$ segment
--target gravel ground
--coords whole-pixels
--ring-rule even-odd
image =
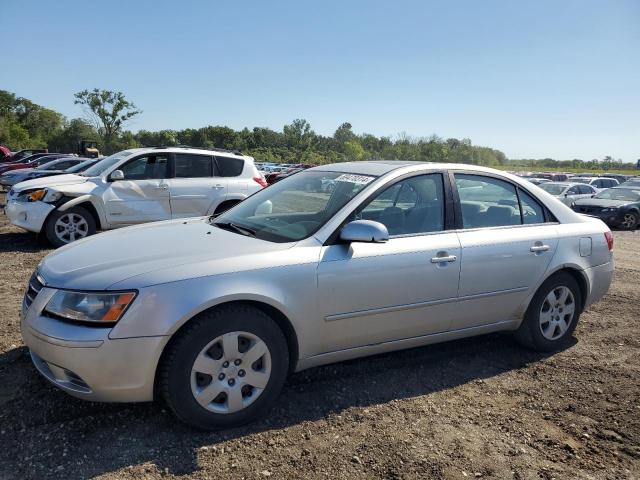
[[[220,433],[198,433],[179,424],[161,404],[114,405],[89,403],[74,399],[50,386],[32,367],[19,333],[19,307],[29,275],[48,250],[38,245],[34,236],[7,225],[6,218],[0,214],[0,429],[0,479],[9,478],[293,478],[586,478],[640,478],[640,258],[640,232],[615,232],[617,266],[614,283],[607,297],[584,313],[572,347],[548,357],[518,348],[508,335],[491,335],[312,369],[292,376],[285,387],[280,404],[268,418],[256,424]]]

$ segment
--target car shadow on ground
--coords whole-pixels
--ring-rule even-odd
[[[49,245],[35,233],[31,232],[5,232],[0,235],[0,252],[14,252],[27,253],[44,252],[53,248]]]
[[[22,477],[39,476],[38,472],[48,475],[69,477],[71,471],[77,471],[79,476],[99,475],[131,465],[150,463],[175,475],[187,474],[198,470],[197,454],[199,448],[206,445],[210,448],[221,442],[324,418],[353,407],[363,407],[386,403],[392,400],[422,396],[522,368],[549,356],[521,348],[507,334],[492,334],[484,336],[370,357],[312,369],[291,376],[279,398],[279,405],[264,419],[246,426],[219,432],[202,432],[191,429],[178,422],[160,402],[134,405],[92,403],[74,399],[53,387],[39,376],[30,362],[26,347],[21,347],[0,355],[0,423],[2,430],[0,434],[0,460],[12,458],[14,466],[17,456],[25,455],[25,435],[29,435]],[[17,473],[4,471],[0,466],[0,478],[10,477]],[[0,465],[7,465],[8,461],[0,461]]]

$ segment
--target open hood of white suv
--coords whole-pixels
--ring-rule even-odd
[[[62,174],[64,175],[59,175],[29,180],[16,184],[13,188],[13,192],[20,192],[28,189],[50,187],[54,187],[62,185],[77,184],[85,183],[89,178],[73,174]]]

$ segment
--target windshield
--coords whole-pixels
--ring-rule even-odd
[[[81,173],[81,176],[92,177],[99,176],[111,167],[120,161],[132,155],[135,152],[131,150],[125,150],[104,158],[100,160],[94,165]]]
[[[551,194],[554,195],[560,195],[566,189],[565,185],[554,184],[550,183],[544,183],[539,185],[539,187]]]
[[[64,170],[65,172],[69,173],[73,173],[80,172],[86,169],[95,163],[96,163],[96,160],[91,159],[82,162],[78,164]]]
[[[607,189],[598,194],[593,198],[602,199],[620,200],[629,201],[640,201],[640,190],[625,188],[613,188]]]
[[[308,237],[314,233],[350,200],[377,177],[372,176],[348,173],[307,170],[288,177],[253,195],[235,207],[216,218],[213,224],[221,228],[273,242],[284,242],[297,241]]]

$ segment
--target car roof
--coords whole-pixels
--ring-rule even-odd
[[[481,171],[489,173],[496,172],[495,169],[474,165],[451,163],[423,162],[417,161],[383,160],[376,160],[374,161],[361,161],[337,163],[315,167],[310,170],[351,173],[369,175],[380,176],[399,169],[407,167],[418,167],[423,166],[427,170],[440,170],[449,169],[458,170]],[[510,175],[506,172],[500,171],[501,174]]]
[[[210,149],[190,147],[172,146],[160,147],[146,147],[126,149],[126,150],[136,154],[145,153],[159,153],[163,152],[180,153],[192,153],[232,157],[245,160],[248,159],[252,159],[252,157],[244,155],[241,152],[222,149]]]

